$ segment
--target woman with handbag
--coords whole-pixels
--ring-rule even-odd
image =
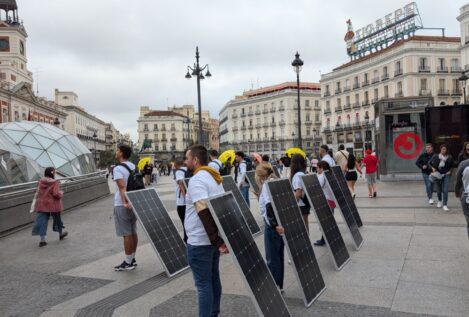
[[[449,211],[447,206],[448,198],[449,180],[453,166],[454,162],[453,157],[449,154],[447,144],[440,144],[440,153],[433,156],[430,162],[430,165],[433,171],[430,175],[430,179],[432,179],[437,186],[437,194],[438,200],[437,207],[439,208],[443,207],[443,211]]]
[[[61,213],[63,209],[62,201],[63,193],[60,189],[60,185],[59,181],[55,179],[55,173],[56,171],[54,167],[47,167],[45,170],[44,177],[39,180],[34,203],[32,210],[36,212],[36,218],[34,226],[33,225],[32,235],[39,235],[41,239],[39,244],[39,248],[47,245],[45,238],[47,234],[48,220],[51,215],[53,219],[53,231],[58,232],[59,234],[59,239],[62,240],[68,235],[68,232],[63,230],[64,227],[61,218]]]

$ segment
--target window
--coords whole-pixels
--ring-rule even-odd
[[[385,86],[384,87],[384,98],[388,98],[389,96],[388,92],[389,94],[389,89],[387,85]]]
[[[439,70],[443,70],[445,67],[445,59],[443,58],[438,58],[438,68]]]
[[[425,78],[421,78],[420,83],[421,90],[427,90],[427,79]]]
[[[402,82],[400,81],[398,82],[397,83],[397,91],[400,93],[402,93]]]
[[[367,82],[368,82],[368,73],[365,73],[364,76],[364,81]]]
[[[388,75],[388,68],[389,67],[385,66],[383,68],[383,77],[387,77]]]
[[[306,114],[306,121],[309,122],[310,120],[310,114]]]
[[[325,90],[326,94],[330,94],[329,85],[326,85],[325,88],[326,92]]]
[[[171,129],[174,130],[175,128],[175,123],[171,123]]]
[[[144,131],[148,131],[148,124],[144,124]]]
[[[378,88],[374,89],[374,98],[376,102],[378,99],[379,94],[378,93],[378,89],[376,89]]]
[[[19,114],[18,110],[17,112],[16,110],[14,113],[14,121],[19,121],[19,116],[20,118]]]
[[[355,94],[355,102],[358,103],[359,103],[359,94]]]
[[[357,112],[355,116],[355,121],[358,125],[360,118],[359,113]]]
[[[144,134],[144,139],[148,139],[149,137],[149,135],[148,134]]]
[[[310,105],[310,100],[305,100],[305,107],[309,107]]]
[[[270,118],[273,120],[270,122],[275,123],[275,117]]]
[[[346,96],[346,106],[350,105],[350,96]]]
[[[68,96],[63,96],[62,99],[64,99],[64,100],[68,99]]]
[[[154,124],[153,129],[154,131],[158,131],[158,125],[156,124]]]
[[[341,99],[339,98],[337,98],[337,106],[340,107],[341,107]]]
[[[162,147],[163,149],[161,150],[166,151],[167,149],[166,144],[164,142]]]
[[[369,94],[367,90],[364,94],[365,94],[365,101],[368,102],[369,100]]]
[[[402,70],[401,69],[401,61],[397,61],[395,64],[395,70],[396,74],[400,74]]]
[[[245,110],[246,109],[242,108],[242,114],[245,114]]]
[[[249,122],[249,123],[250,128],[253,124],[252,119],[250,119]]]
[[[306,132],[307,136],[310,136],[310,131],[308,128]]]
[[[315,107],[318,108],[319,106],[319,100],[315,100]]]
[[[316,113],[315,116],[315,121],[318,122],[320,121],[320,117],[319,113]]]
[[[439,79],[439,89],[440,91],[445,90],[445,85],[446,87],[445,83],[445,79]]]

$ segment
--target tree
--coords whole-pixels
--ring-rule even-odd
[[[115,152],[111,150],[106,150],[108,151],[100,152],[100,167],[107,167],[111,165],[115,165],[118,163],[116,159],[115,158]]]

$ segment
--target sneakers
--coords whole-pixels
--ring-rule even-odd
[[[43,247],[47,245],[47,242],[45,241],[40,241],[39,246],[39,247]]]
[[[136,262],[135,258],[133,258],[131,264],[136,267],[137,266],[138,266],[137,262]]]
[[[433,199],[429,199],[428,203],[431,205],[435,204],[434,203],[434,200]]]
[[[59,236],[59,239],[62,240],[68,235],[68,232],[67,231],[63,231]]]
[[[444,212],[445,211],[449,211],[448,207],[445,205],[443,207]]]
[[[441,208],[442,206],[442,202],[440,201],[438,201],[437,206],[437,208]]]
[[[135,269],[135,265],[133,263],[129,264],[124,260],[120,265],[114,267],[114,270],[117,271],[122,271],[131,270]]]
[[[317,240],[314,244],[316,246],[324,246],[325,244],[325,240],[323,239],[319,239],[321,240]]]

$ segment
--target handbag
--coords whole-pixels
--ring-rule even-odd
[[[434,172],[432,172],[429,176],[429,178],[430,182],[434,183],[435,181],[440,180],[442,179],[444,175],[443,176],[440,172],[436,171]]]
[[[31,205],[30,210],[29,212],[32,213],[35,211],[36,204],[38,193],[39,190],[37,189],[34,195]]]

